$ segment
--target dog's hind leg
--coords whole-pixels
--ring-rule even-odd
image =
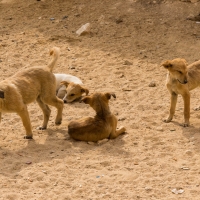
[[[51,111],[49,107],[47,106],[49,105],[44,104],[41,100],[39,96],[36,100],[41,109],[42,109],[44,117],[43,124],[43,125],[38,128],[41,130],[43,130],[47,128],[47,126],[49,119]]]
[[[32,139],[32,130],[29,116],[28,111],[26,105],[24,105],[23,109],[17,112],[18,115],[20,116],[23,123],[23,125],[25,128],[26,132],[26,136],[23,137],[26,139]]]
[[[173,118],[175,111],[177,101],[178,95],[176,93],[172,92],[171,95],[171,102],[170,109],[170,113],[168,118],[164,120],[163,121],[167,123],[171,121]]]
[[[62,113],[64,104],[63,100],[62,100],[55,96],[56,97],[49,98],[51,99],[47,98],[44,98],[42,99],[44,103],[48,104],[49,105],[53,106],[57,108],[57,115],[55,120],[55,124],[58,125],[60,125],[62,121]]]

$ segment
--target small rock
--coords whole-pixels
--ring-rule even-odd
[[[27,161],[26,164],[32,164],[32,162],[31,161]]]
[[[188,150],[184,153],[190,156],[194,155],[193,154],[192,151]]]
[[[189,170],[191,168],[187,167],[181,167],[181,169],[185,170]]]
[[[149,187],[145,187],[146,192],[147,191],[151,191],[153,189]]]
[[[173,128],[170,128],[170,131],[175,131],[177,129]]]
[[[68,16],[65,16],[62,18],[63,20],[68,18]]]
[[[124,65],[133,65],[133,63],[127,60],[125,60],[124,63]]]
[[[55,18],[50,18],[51,21],[55,20]]]
[[[121,117],[123,118],[119,118],[118,121],[123,121],[127,118],[125,117]]]
[[[76,17],[80,17],[80,15],[81,14],[77,13],[73,15]]]
[[[119,77],[119,78],[123,78],[124,76],[124,74],[120,74]]]
[[[192,109],[195,111],[196,111],[200,110],[200,106],[198,106]]]
[[[119,18],[116,19],[116,23],[118,24],[124,21],[123,20],[120,16]]]
[[[69,69],[75,69],[75,67],[74,66],[70,66]]]
[[[163,131],[163,128],[161,127],[157,127],[156,130],[159,131]]]
[[[79,28],[76,32],[77,35],[79,36],[90,33],[90,29],[91,27],[90,23],[86,23],[85,25],[81,26],[81,28]]]
[[[43,18],[42,17],[38,17],[39,20]]]
[[[177,189],[175,188],[171,190],[173,192],[171,193],[177,194],[181,194],[185,191],[182,189]]]
[[[156,85],[155,81],[153,81],[149,83],[149,87],[156,87]]]

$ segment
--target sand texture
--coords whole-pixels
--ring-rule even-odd
[[[178,98],[175,116],[171,123],[164,123],[163,119],[168,116],[170,101],[170,96],[165,85],[167,71],[159,65],[162,61],[179,57],[185,58],[189,64],[200,59],[200,24],[198,20],[200,2],[196,1],[160,0],[67,0],[0,0],[0,81],[11,76],[21,69],[37,65],[46,65],[50,59],[48,52],[51,47],[56,46],[60,47],[61,53],[55,73],[64,73],[71,74],[80,78],[91,93],[98,92],[114,92],[117,98],[110,99],[110,109],[118,118],[118,127],[125,126],[128,132],[115,139],[99,144],[91,144],[76,141],[70,138],[67,131],[67,125],[71,120],[94,115],[93,109],[88,105],[77,102],[64,104],[63,121],[59,127],[54,124],[56,109],[51,106],[51,115],[47,130],[42,131],[37,129],[42,123],[43,117],[42,112],[36,102],[28,105],[29,113],[33,130],[34,140],[24,140],[25,131],[19,116],[14,113],[3,114],[0,129],[0,200],[98,200],[102,199],[125,200],[200,200],[200,111],[193,110],[200,105],[200,92],[198,88],[191,92],[191,126],[187,128],[180,126],[183,121],[183,101],[181,97]],[[79,36],[75,33],[85,23],[90,23],[90,32]]]

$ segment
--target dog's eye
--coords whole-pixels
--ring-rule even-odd
[[[177,71],[181,74],[183,73],[181,71]]]
[[[76,94],[70,94],[70,96],[74,96]]]

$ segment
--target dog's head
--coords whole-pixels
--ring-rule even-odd
[[[63,81],[59,84],[61,85],[65,85],[66,87],[66,93],[63,99],[64,102],[69,103],[81,97],[83,93],[87,93],[85,94],[88,95],[89,91],[88,89],[79,84],[78,84],[71,82]]]
[[[167,69],[168,69],[169,72],[172,77],[177,80],[182,84],[186,84],[188,81],[188,76],[187,63],[185,59],[178,58],[173,60],[168,60],[162,63],[161,66],[162,66]]]
[[[113,93],[95,93],[93,94],[92,94],[88,96],[82,97],[83,98],[79,101],[81,102],[85,102],[83,103],[88,104],[97,112],[102,112],[105,108],[105,110],[108,108],[108,104],[109,100],[111,97],[112,95],[115,99],[116,97],[117,96]]]

